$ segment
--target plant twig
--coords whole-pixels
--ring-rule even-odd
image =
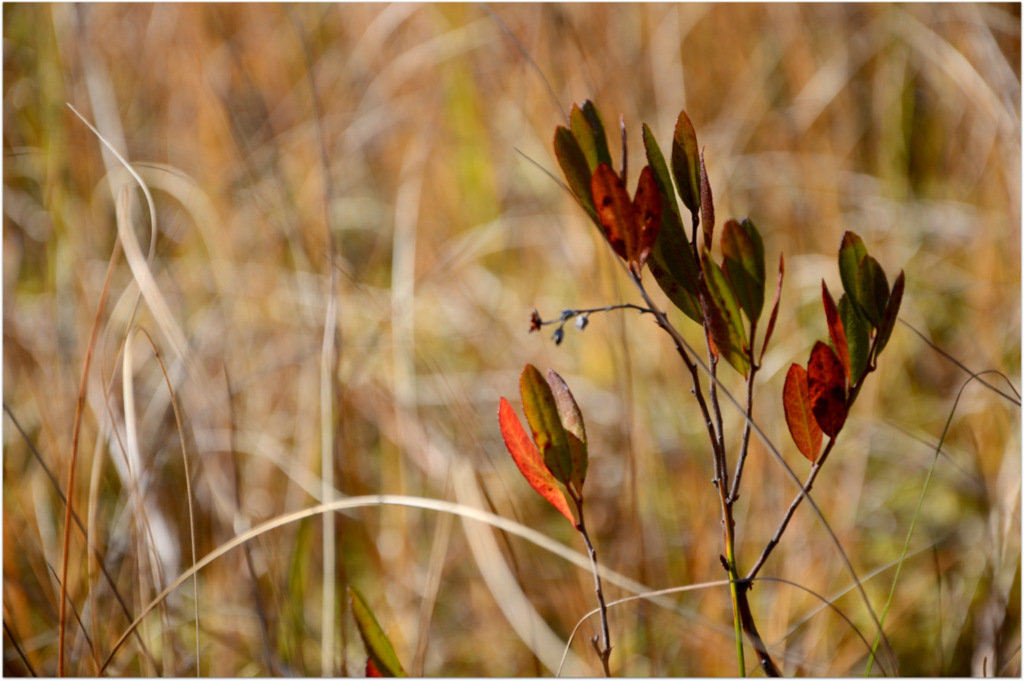
[[[755,363],[753,350],[754,340],[754,332],[756,325],[756,320],[752,323],[751,338],[751,348],[748,356],[750,361],[750,371],[747,378],[747,388],[745,418],[740,450],[735,469],[727,501],[731,506],[738,499],[740,483],[749,447],[751,431],[753,400],[753,390],[754,382],[757,371],[760,367]]]
[[[596,553],[583,519],[583,497],[570,493],[576,505],[578,511],[579,521],[576,527],[583,539],[591,562],[594,579],[596,596],[598,601],[602,628],[600,640],[597,636],[591,637],[591,643],[600,659],[605,677],[611,677],[609,662],[611,647],[606,605],[603,593]]]

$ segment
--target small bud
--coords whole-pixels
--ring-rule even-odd
[[[530,332],[539,331],[541,327],[543,322],[536,309],[534,309],[531,314],[530,323]]]
[[[564,332],[563,327],[559,326],[552,335],[552,338],[556,344],[556,345],[560,345],[564,337]]]
[[[569,309],[565,309],[561,311],[560,321],[564,322],[571,318],[576,314],[575,310]]]
[[[578,317],[575,322],[575,326],[577,330],[581,331],[585,329],[587,325],[589,320],[589,314],[585,314]]]

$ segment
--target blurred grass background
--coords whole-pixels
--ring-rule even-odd
[[[115,260],[84,393],[73,505],[111,578],[102,575],[80,531],[71,532],[67,673],[93,674],[134,616],[192,562],[191,529],[200,558],[253,525],[322,500],[324,479],[344,495],[391,493],[444,499],[489,509],[581,551],[572,529],[525,485],[501,444],[495,416],[499,395],[518,403],[517,376],[526,361],[561,372],[581,403],[591,441],[587,520],[602,563],[653,589],[720,580],[721,535],[709,454],[682,365],[651,319],[618,312],[599,315],[560,345],[528,330],[531,309],[553,319],[562,310],[638,299],[584,214],[542,169],[556,170],[551,137],[572,103],[592,98],[604,114],[617,156],[616,116],[626,120],[632,178],[643,163],[640,125],[647,121],[666,150],[678,111],[685,107],[704,147],[719,220],[750,215],[764,234],[769,266],[786,256],[782,314],[760,378],[755,417],[801,477],[809,466],[790,443],[779,402],[785,370],[825,334],[819,280],[840,291],[835,255],[844,229],[856,230],[890,275],[907,272],[901,318],[974,371],[996,370],[1020,386],[1020,5],[434,5],[7,4],[3,8],[4,674],[55,674],[65,489],[78,390],[117,230],[113,197],[131,180],[65,103],[74,105],[128,158],[154,193],[159,229],[153,244],[145,204],[135,190],[134,227],[154,279],[146,293],[164,300],[164,312],[143,301],[132,318],[140,286],[123,256]],[[263,534],[205,568],[162,603],[103,672],[118,675],[362,675],[365,656],[343,596],[348,583],[363,591],[409,672],[431,675],[548,675],[576,621],[595,605],[590,573],[522,539],[432,511],[372,506],[335,516],[336,562],[326,561],[319,516]],[[1020,407],[974,381],[953,404],[969,376],[900,324],[813,492],[880,613],[944,425],[951,418],[884,629],[904,675],[1020,675]],[[670,597],[670,607],[633,602],[611,609],[614,672],[634,676],[736,674],[728,590],[712,586]],[[751,594],[761,632],[787,675],[862,674],[868,650],[850,625],[803,590],[765,580]],[[792,580],[831,600],[870,641],[874,627],[833,544],[805,505],[761,574]],[[739,565],[745,571],[770,537],[796,489],[755,441],[737,507]],[[574,641],[567,673],[598,674],[589,620]],[[166,380],[151,346],[134,327],[148,331],[169,373]],[[735,448],[742,421],[726,410]],[[190,525],[182,438],[194,506]],[[524,596],[536,614],[506,607]],[[606,582],[609,600],[630,593]],[[183,420],[176,426],[167,380]]]

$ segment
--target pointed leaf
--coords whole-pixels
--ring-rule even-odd
[[[594,222],[600,226],[592,197],[590,184],[591,172],[586,158],[575,136],[566,127],[558,127],[554,139],[554,147],[557,160],[572,193]]]
[[[842,428],[847,415],[845,376],[841,365],[832,348],[819,340],[813,347],[808,365],[808,386],[811,409],[818,424],[823,432],[830,437],[834,438]]]
[[[765,280],[765,267],[763,242],[754,224],[747,218],[741,224],[731,219],[724,224],[722,235],[723,269],[729,280],[738,301],[751,323],[757,321],[763,308]]]
[[[710,333],[716,347],[729,363],[745,377],[749,368],[749,361],[746,350],[746,337],[739,307],[735,297],[723,272],[712,259],[709,252],[705,250],[702,254],[702,260],[705,277],[706,289],[709,295],[702,298],[708,302],[703,306]]]
[[[523,402],[523,408],[535,442],[543,458],[544,464],[557,481],[567,485],[572,475],[572,464],[568,441],[551,388],[539,371],[532,364],[527,364],[520,377],[520,389]]]
[[[839,266],[843,289],[853,302],[857,302],[857,273],[860,260],[867,255],[867,251],[860,237],[855,232],[847,231],[843,236],[839,252]]]
[[[763,359],[764,353],[767,347],[774,329],[780,302],[782,286],[784,274],[784,257],[780,252],[780,256],[776,287],[768,323],[765,334],[759,361]]]
[[[698,268],[681,222],[671,178],[663,156],[647,124],[643,128],[643,137],[648,161],[661,196],[661,224],[655,244],[647,264],[659,285],[676,307],[696,322],[701,323],[703,319],[697,292]]]
[[[498,412],[500,428],[506,447],[523,476],[534,490],[550,503],[575,526],[576,522],[564,494],[551,473],[544,464],[539,452],[522,425],[511,406],[505,398],[501,398]]]
[[[580,409],[567,385],[560,375],[550,368],[547,373],[547,380],[554,396],[560,419],[565,430],[568,441],[572,465],[571,482],[575,487],[577,493],[581,493],[587,471],[588,463],[587,440],[583,418]]]
[[[605,163],[611,166],[612,162],[607,142],[605,131],[601,117],[597,109],[591,100],[586,100],[582,108],[582,113],[590,129],[596,157],[596,162],[592,167],[596,168],[597,164]]]
[[[599,220],[608,241],[616,253],[624,259],[629,259],[628,255],[631,247],[632,229],[636,222],[633,204],[621,179],[608,164],[600,163],[591,178],[591,188]]]
[[[629,262],[635,274],[639,275],[655,244],[660,227],[662,211],[662,199],[653,172],[649,166],[645,166],[641,172],[633,204],[636,223],[634,229],[638,231],[635,237],[634,252],[629,253]]]
[[[845,294],[839,299],[838,310],[846,335],[850,364],[850,385],[855,385],[863,375],[868,363],[868,353],[870,344],[868,323],[856,309],[849,296]]]
[[[902,300],[905,282],[903,269],[902,269],[894,282],[880,325],[879,323],[876,341],[875,354],[876,358],[887,343],[896,322],[900,305]]]
[[[574,104],[570,114],[570,129],[572,134],[577,141],[580,148],[583,153],[588,165],[588,175],[592,174],[598,163],[597,152],[593,131],[582,110],[579,106]]]
[[[348,590],[353,614],[360,634],[369,656],[368,667],[371,662],[380,676],[401,677],[407,676],[391,644],[362,595],[353,587],[349,585]]]
[[[699,153],[695,131],[693,126],[685,111],[681,111],[678,117],[674,131],[671,155],[672,170],[679,193],[680,199],[692,214],[698,214],[700,207],[700,186]]]
[[[844,372],[848,386],[852,382],[850,356],[846,333],[837,307],[823,279],[822,282],[822,296],[828,329],[833,346]]]
[[[823,436],[811,409],[810,403],[807,370],[794,362],[787,373],[784,385],[783,402],[785,418],[792,437],[799,451],[814,464],[821,449]]]
[[[642,127],[642,137],[649,166],[650,166],[662,198],[662,224],[672,220],[681,227],[681,221],[675,198],[675,193],[665,159],[655,138],[649,126],[645,123]]]
[[[705,247],[710,251],[713,244],[713,235],[715,223],[715,218],[712,194],[706,170],[703,149],[700,155],[700,210]]]
[[[856,299],[867,319],[877,328],[881,322],[890,296],[889,286],[884,272],[880,264],[871,255],[865,255],[858,264],[857,277],[857,295]]]

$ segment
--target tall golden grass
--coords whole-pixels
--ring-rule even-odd
[[[4,674],[148,675],[362,674],[365,655],[343,595],[349,583],[364,593],[408,671],[428,675],[548,675],[555,670],[570,632],[593,605],[593,584],[572,529],[520,480],[495,423],[499,395],[517,401],[517,375],[527,361],[562,373],[582,406],[591,442],[587,520],[603,563],[623,578],[604,584],[609,601],[629,596],[632,586],[694,589],[611,608],[613,672],[625,675],[731,675],[737,672],[710,457],[684,372],[668,341],[647,318],[621,311],[594,316],[584,333],[570,329],[560,347],[529,330],[529,314],[636,300],[635,292],[584,215],[553,180],[552,136],[572,103],[592,98],[606,115],[615,155],[618,112],[628,128],[630,169],[642,167],[640,124],[647,121],[665,148],[678,110],[686,108],[704,148],[719,217],[751,215],[765,236],[769,264],[785,252],[787,271],[780,322],[760,376],[754,417],[801,475],[808,465],[791,445],[779,404],[785,370],[825,334],[819,280],[840,291],[835,255],[843,231],[856,230],[889,272],[907,271],[901,319],[950,355],[1008,395],[1020,386],[1020,5],[439,5],[10,4],[4,7],[3,390]],[[911,675],[1020,675],[1020,410],[900,324],[813,493],[879,613],[901,568],[884,631],[899,664],[873,670]],[[762,634],[787,675],[862,674],[875,628],[821,522],[802,507],[761,575],[751,599]],[[756,443],[736,508],[740,570],[755,560],[797,490]],[[328,501],[375,494],[404,495],[408,507],[367,501],[256,533],[261,523]],[[591,617],[572,641],[565,674],[598,674]],[[153,194],[156,232],[139,186],[67,104],[73,105],[128,161]],[[503,530],[466,516],[476,507],[518,523]],[[241,535],[240,545],[191,575],[187,568]],[[64,556],[67,562],[63,661],[59,657]],[[75,512],[66,543],[63,494]],[[556,554],[538,544],[544,537],[565,547]]]

